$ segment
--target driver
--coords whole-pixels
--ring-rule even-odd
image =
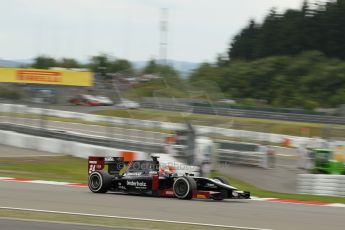
[[[176,169],[173,166],[169,165],[161,165],[159,171],[160,176],[168,176],[172,174],[175,174],[176,173]]]

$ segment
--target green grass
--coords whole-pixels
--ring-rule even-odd
[[[198,225],[179,224],[163,222],[144,221],[127,219],[118,218],[102,217],[98,217],[78,215],[60,214],[40,212],[24,211],[13,210],[7,209],[0,209],[0,218],[5,218],[17,220],[36,220],[50,222],[54,223],[58,222],[76,224],[88,225],[92,225],[96,228],[101,226],[114,227],[120,228],[151,229],[178,230],[182,229],[191,230],[203,230],[210,229],[210,227]],[[212,227],[212,229],[223,230],[234,230],[238,228],[232,228]]]
[[[82,159],[68,156],[60,156],[42,157],[39,156],[35,157],[24,157],[16,158],[0,157],[0,176],[21,178],[38,179],[58,181],[74,182],[81,183],[87,183],[88,171],[88,164],[86,159]]]
[[[141,109],[139,110],[107,110],[94,112],[94,114],[118,117],[148,120],[153,120],[173,122],[184,122],[191,121],[195,124],[214,126],[220,127],[237,129],[282,134],[300,136],[323,136],[326,129],[329,128],[329,125],[317,123],[295,122],[289,121],[246,118],[221,116],[185,113],[178,112],[164,111],[148,109]],[[343,125],[335,125],[331,128],[340,129],[343,131],[340,135],[344,136],[345,126]]]
[[[0,167],[0,176],[5,177],[11,177],[48,180],[82,183],[87,183],[87,160],[68,156],[55,156],[53,157],[32,157],[10,158],[2,157]],[[241,190],[250,191],[253,196],[286,199],[294,199],[306,201],[316,201],[341,203],[345,203],[345,197],[319,196],[299,194],[291,194],[272,192],[261,189],[232,177],[228,177],[231,184]],[[212,176],[221,175],[218,173],[214,173]]]
[[[323,196],[312,195],[300,194],[295,194],[281,193],[268,191],[261,189],[237,179],[229,176],[226,176],[216,172],[212,173],[211,172],[211,176],[221,176],[225,177],[230,181],[231,185],[232,185],[240,190],[249,191],[251,192],[251,195],[256,196],[262,198],[272,198],[289,199],[293,199],[303,201],[316,201],[334,203],[345,203],[345,197]]]

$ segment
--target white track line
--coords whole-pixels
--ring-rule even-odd
[[[0,177],[0,181],[9,182],[29,183],[39,184],[50,185],[70,186],[71,187],[87,187],[87,184],[77,183],[69,182],[51,181],[42,180],[26,179],[22,180],[22,179],[7,177]]]
[[[45,223],[60,224],[72,226],[81,226],[96,227],[100,227],[113,229],[113,228],[117,229],[122,227],[119,226],[104,225],[98,224],[90,224],[75,222],[59,221],[45,220],[27,219],[20,218],[4,217],[0,217],[0,220],[9,220],[25,222]],[[148,230],[144,228],[125,227],[125,229],[132,230],[130,229],[137,230]]]
[[[339,203],[333,203],[331,204],[327,204],[323,206],[335,207],[339,207],[344,208],[345,206],[345,204]]]
[[[13,210],[22,211],[39,212],[57,214],[76,215],[80,216],[95,217],[110,218],[125,219],[141,221],[159,222],[166,223],[179,224],[194,225],[210,227],[234,228],[240,229],[253,230],[273,230],[271,229],[256,228],[250,227],[244,227],[236,226],[222,225],[206,224],[202,223],[186,222],[180,221],[162,220],[145,218],[127,217],[122,216],[102,215],[97,214],[81,213],[70,212],[56,211],[49,210],[31,209],[26,208],[6,207],[2,207],[1,205],[0,209]]]

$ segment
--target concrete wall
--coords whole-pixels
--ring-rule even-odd
[[[68,141],[50,138],[40,137],[30,135],[22,134],[10,131],[6,131],[0,130],[0,144],[12,146],[21,148],[25,148],[39,151],[43,151],[55,154],[66,154],[82,158],[86,158],[89,156],[108,156],[121,157],[123,152],[128,150],[105,147],[92,145],[70,141]],[[134,151],[135,159],[138,160],[144,160],[148,158],[148,154],[144,152]]]

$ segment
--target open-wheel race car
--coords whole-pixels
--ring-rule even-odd
[[[157,157],[152,157],[152,160],[140,161],[126,161],[121,157],[89,157],[89,175],[88,186],[91,191],[95,193],[105,193],[108,191],[119,192],[127,194],[134,194],[163,197],[175,197],[179,199],[193,199],[191,198],[220,200],[227,199],[250,199],[250,192],[240,191],[236,188],[230,185],[224,178],[218,177],[213,178],[197,177],[192,174],[186,174],[182,176],[177,175],[173,169],[169,170],[170,167],[160,165]],[[108,169],[106,171],[106,165]]]

